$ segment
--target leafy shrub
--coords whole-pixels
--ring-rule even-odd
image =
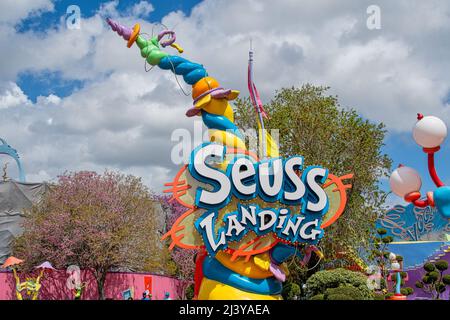
[[[387,288],[387,283],[385,279],[383,278],[381,278],[380,281],[380,287],[383,288]]]
[[[343,286],[341,287],[335,288],[331,288],[327,289],[324,295],[324,300],[364,300],[364,296],[363,295],[358,288],[351,286]]]
[[[383,238],[382,237],[382,242],[386,244],[389,243],[393,242],[393,237],[391,236],[387,236]]]
[[[448,262],[444,260],[440,260],[434,263],[429,262],[425,263],[423,267],[427,272],[422,278],[421,280],[416,282],[416,287],[417,287],[428,293],[432,295],[432,299],[438,300],[441,298],[441,294],[446,291],[446,286],[450,284],[450,275],[444,275],[444,271],[448,269]]]
[[[404,288],[401,288],[401,294],[406,296],[410,295],[415,291],[412,288],[408,287]]]
[[[391,297],[395,294],[391,292],[390,292],[388,293],[386,293],[385,298],[386,299],[392,298]]]
[[[424,284],[431,284],[433,282],[431,278],[427,275],[425,275],[422,280]]]
[[[435,269],[435,267],[433,263],[428,262],[426,263],[425,263],[423,267],[425,271],[430,272],[434,271]]]
[[[301,292],[301,289],[299,285],[293,282],[288,282],[284,287],[283,285],[283,290],[282,295],[284,299],[288,300],[292,300],[296,297],[300,296]]]
[[[189,285],[186,289],[186,294],[185,292],[186,298],[186,299],[191,300],[193,299],[194,295],[194,285],[193,284]]]
[[[448,269],[448,262],[444,260],[440,260],[435,263],[436,270],[437,268],[439,271],[443,271]]]
[[[319,294],[317,295],[313,296],[309,299],[312,300],[324,300],[324,294]]]
[[[374,296],[374,300],[385,300],[385,295],[380,293],[375,293]]]
[[[326,300],[356,300],[344,294],[335,294],[337,295],[332,295],[328,296]]]
[[[439,279],[439,273],[437,271],[433,271],[431,273],[430,271],[427,275],[428,277],[431,281],[435,281]]]
[[[367,278],[364,274],[340,268],[332,270],[325,270],[317,272],[308,279],[306,283],[306,294],[308,298],[310,298],[319,294],[325,294],[328,289],[342,287],[353,287],[359,291],[361,299],[368,300],[373,299],[373,293],[367,286]]]

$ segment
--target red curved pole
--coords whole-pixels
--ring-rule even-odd
[[[418,207],[423,208],[427,207],[429,204],[429,203],[428,199],[424,200],[417,200],[413,201],[414,206]]]
[[[421,201],[421,196],[420,192],[414,192],[407,194],[404,198],[404,200],[410,203],[412,203],[417,207],[424,208],[428,206],[434,206],[433,196],[431,192],[428,192],[427,195],[426,199],[422,200]]]
[[[429,173],[433,181],[437,187],[441,187],[445,185],[438,176],[436,171],[435,166],[434,156],[435,152],[439,150],[439,146],[438,148],[428,149],[424,149],[424,153],[425,151],[428,155],[428,165]]]

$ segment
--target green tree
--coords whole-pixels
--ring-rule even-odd
[[[270,118],[265,120],[266,129],[279,129],[279,144],[281,156],[300,155],[304,156],[305,165],[321,165],[327,168],[334,174],[339,176],[349,173],[354,173],[354,177],[351,182],[353,186],[348,192],[349,199],[345,211],[338,221],[326,229],[326,235],[322,240],[320,245],[328,259],[335,259],[339,252],[356,252],[361,246],[368,247],[370,242],[370,237],[379,212],[383,211],[384,194],[379,185],[379,179],[390,172],[391,162],[388,156],[381,151],[386,131],[383,124],[375,124],[363,119],[352,109],[344,109],[339,105],[337,97],[327,94],[328,88],[305,85],[300,88],[284,88],[277,92],[274,98],[265,106]],[[236,122],[243,130],[257,128],[255,111],[249,100],[237,100],[236,107]]]
[[[375,262],[379,268],[380,273],[382,278],[381,285],[381,289],[387,289],[387,280],[389,273],[389,263],[390,265],[389,256],[390,252],[387,250],[389,245],[393,240],[393,236],[386,236],[387,233],[386,229],[381,228],[376,230],[376,234],[371,238],[373,239],[372,248],[370,252],[369,259]],[[402,258],[398,255],[397,259]]]
[[[38,204],[34,205],[28,213],[24,222],[24,232],[14,243],[14,254],[25,260],[25,268],[30,269],[44,261],[50,261],[57,269],[63,269],[70,265],[77,265],[82,269],[91,271],[96,280],[99,299],[104,299],[104,285],[108,271],[118,267],[141,271],[165,271],[167,252],[159,240],[160,226],[158,224],[160,212],[148,188],[144,186],[139,178],[130,175],[126,176],[116,172],[107,172],[100,174],[93,172],[77,172],[60,176],[58,181]]]
[[[444,271],[448,270],[448,262],[444,260],[440,260],[434,263],[428,262],[424,264],[424,269],[426,273],[421,280],[416,282],[416,287],[419,288],[428,293],[431,294],[432,298],[438,300],[440,299],[440,295],[445,291],[447,286],[450,286],[450,275],[444,275]]]

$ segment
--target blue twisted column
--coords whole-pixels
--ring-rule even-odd
[[[25,174],[18,154],[16,149],[12,148],[4,139],[0,138],[0,143],[1,141],[0,148],[0,154],[8,155],[14,159],[17,165],[19,173],[19,181],[21,182],[25,182]]]

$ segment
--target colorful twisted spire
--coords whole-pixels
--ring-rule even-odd
[[[170,55],[160,49],[169,45],[181,52],[180,47],[174,43],[176,35],[170,31],[165,31],[147,40],[135,32],[140,26],[136,25],[132,30],[108,18],[108,23],[114,31],[128,41],[130,47],[135,41],[139,48],[141,56],[151,65],[170,71],[177,75],[181,75],[186,83],[192,86],[193,106],[186,112],[187,116],[201,115],[203,122],[209,130],[210,140],[228,147],[247,151],[241,132],[234,122],[234,114],[229,101],[234,99],[239,95],[239,91],[222,88],[217,80],[209,76],[203,65],[195,63],[176,55]],[[281,263],[294,255],[304,256],[303,252],[297,250],[291,246],[279,243],[269,252],[253,256],[249,259],[236,259],[226,252],[220,252],[214,257],[208,257],[205,252],[201,252],[196,262],[196,293],[199,299],[209,299],[220,296],[229,299],[281,299],[281,282],[285,280],[286,269]],[[268,149],[264,154],[273,157],[278,156],[278,148],[267,143]],[[172,37],[167,41],[162,42],[162,38],[167,35]],[[252,87],[257,95],[256,88],[251,80]],[[169,231],[163,238],[169,236]]]
[[[243,141],[243,135],[234,123],[234,118],[232,109],[226,101],[236,99],[239,92],[235,90],[229,90],[223,89],[215,79],[208,76],[207,72],[203,65],[192,62],[182,57],[175,55],[170,55],[166,52],[162,51],[161,48],[170,45],[174,47],[179,51],[179,46],[174,43],[176,37],[174,32],[166,30],[148,40],[136,33],[133,41],[133,33],[141,28],[137,23],[133,29],[107,18],[107,22],[111,27],[111,29],[127,40],[130,47],[135,41],[139,48],[141,55],[150,65],[159,67],[164,70],[169,70],[177,75],[181,75],[186,83],[192,86],[193,90],[192,96],[194,100],[194,107],[187,114],[188,116],[201,115],[204,123],[211,130],[210,135],[215,137],[214,139],[224,142],[231,147],[236,147],[245,148]],[[166,41],[162,41],[163,37],[168,35],[172,38]]]
[[[120,24],[115,21],[114,21],[109,18],[107,18],[107,22],[110,26],[112,30],[119,34],[119,35],[123,37],[123,39],[128,41],[130,38],[133,31],[131,28],[125,26]]]

